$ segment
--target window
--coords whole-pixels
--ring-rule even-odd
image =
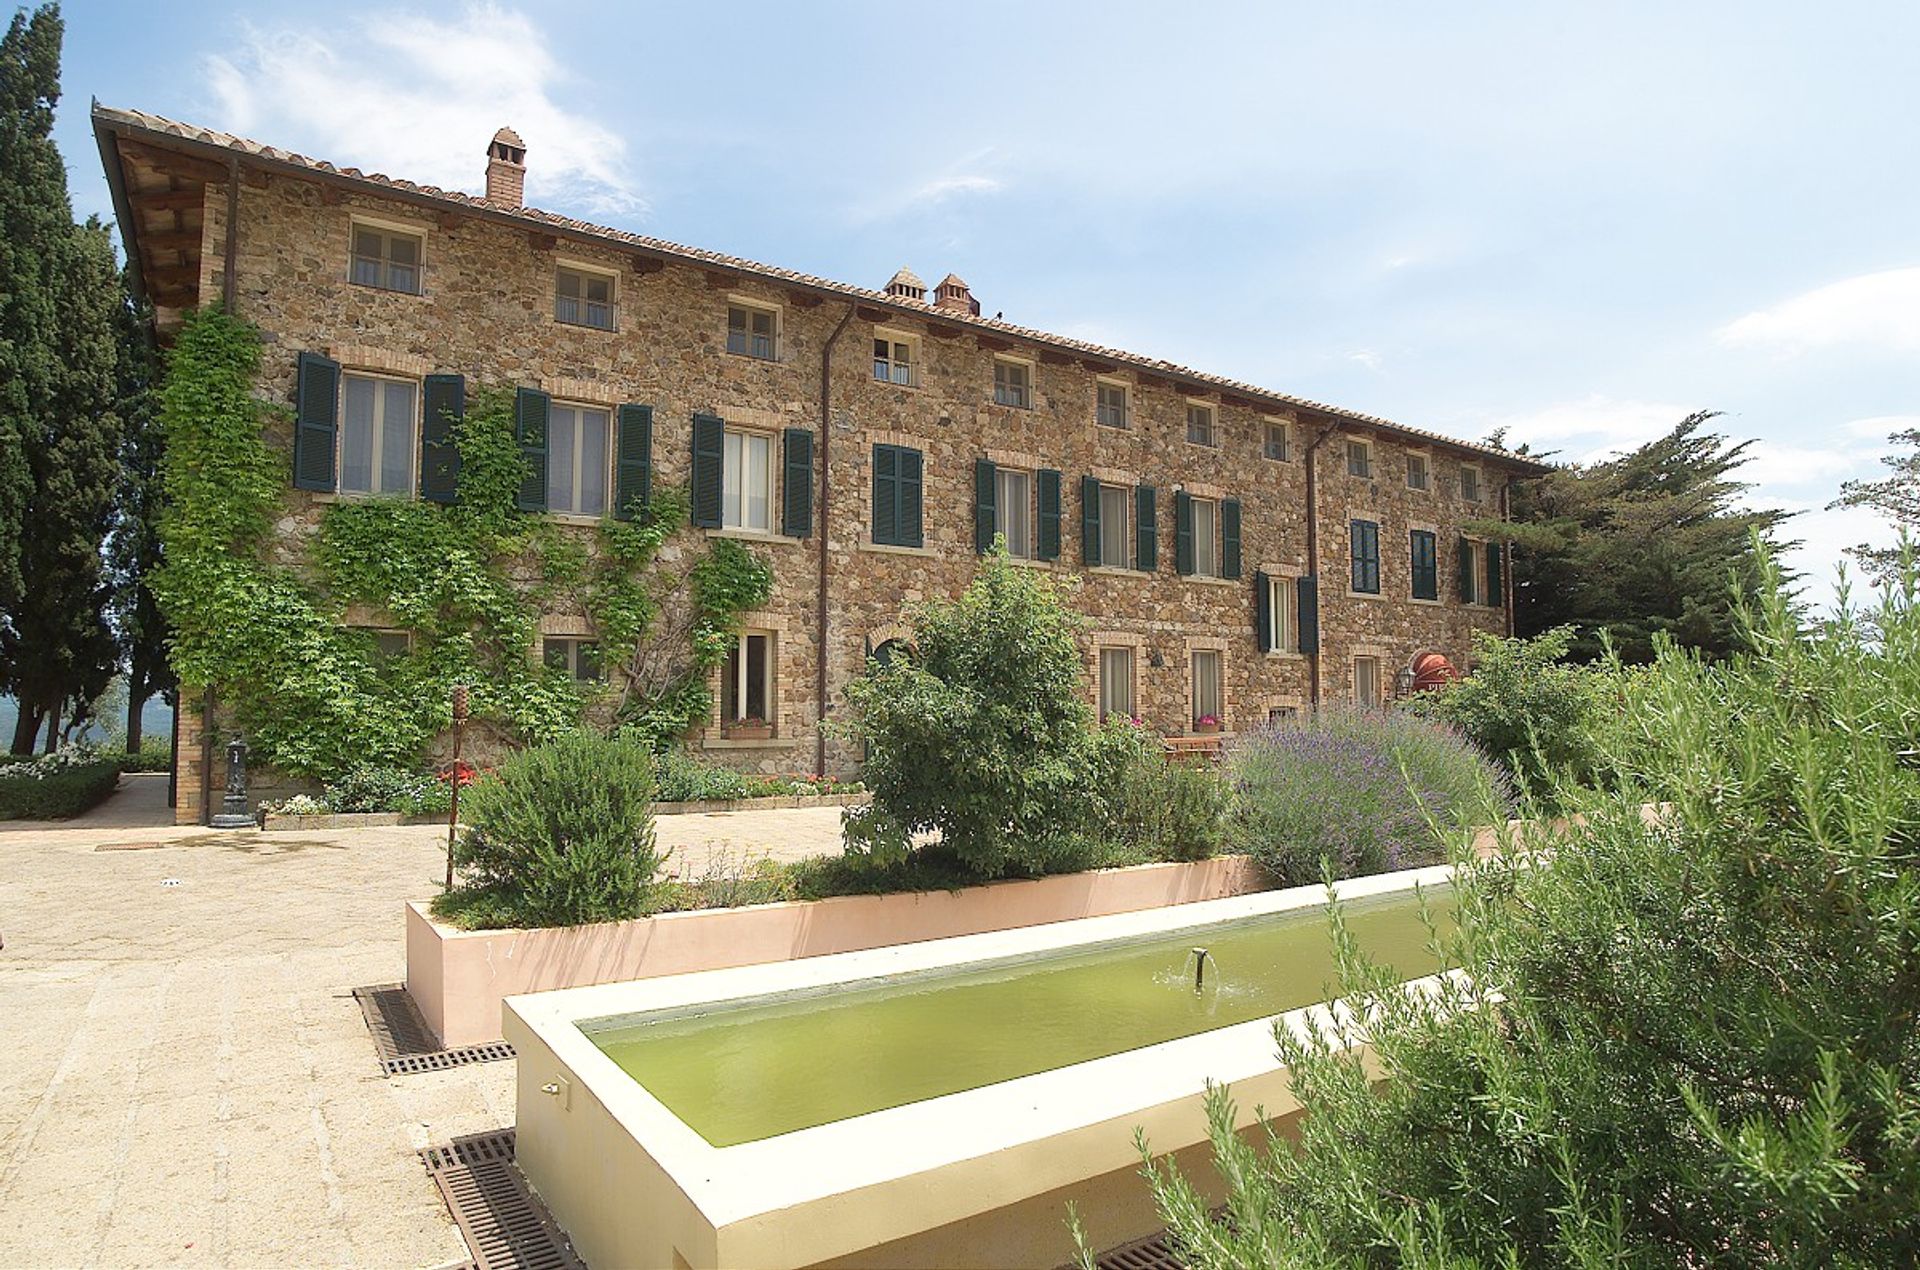
[[[917,381],[915,375],[916,360],[912,342],[883,333],[877,333],[874,342],[873,374],[877,381],[912,387]]]
[[[1299,708],[1295,706],[1275,706],[1268,709],[1267,717],[1269,724],[1278,724],[1289,723],[1297,719],[1299,715]]]
[[[772,706],[774,698],[773,637],[770,633],[747,631],[739,635],[728,652],[723,689],[722,710],[723,725],[754,723],[771,726],[774,721]]]
[[[348,375],[342,377],[344,405],[339,433],[339,491],[345,493],[378,494],[410,494],[414,488],[414,466],[416,452],[416,386],[413,382]]]
[[[350,280],[358,285],[414,294],[420,292],[422,245],[422,236],[356,224],[352,228]]]
[[[1102,382],[1096,384],[1096,422],[1103,426],[1124,429],[1130,427],[1128,389],[1124,384]]]
[[[731,304],[728,311],[727,352],[765,360],[776,360],[777,315],[774,311]]]
[[[596,681],[604,678],[598,641],[574,637],[560,638],[549,637],[543,640],[543,660],[548,667],[564,672],[577,681]]]
[[[1269,420],[1263,422],[1263,456],[1269,460],[1285,462],[1289,460],[1290,452],[1290,437],[1288,425],[1283,422]]]
[[[1487,556],[1486,545],[1479,541],[1462,539],[1460,545],[1460,566],[1461,600],[1468,604],[1485,605],[1495,602],[1489,598]]]
[[[555,318],[558,322],[609,330],[614,328],[613,290],[615,281],[612,276],[562,266],[557,270]]]
[[[728,430],[723,435],[722,524],[726,528],[770,533],[773,489],[772,438],[765,434]]]
[[[1214,411],[1211,407],[1190,403],[1187,407],[1186,439],[1190,443],[1211,447],[1217,445]]]
[[[1099,648],[1098,671],[1098,718],[1104,723],[1109,717],[1132,718],[1137,716],[1135,697],[1135,654],[1132,648],[1123,646]]]
[[[1380,560],[1377,521],[1353,520],[1350,525],[1351,563],[1351,591],[1363,594],[1378,594],[1380,590]]]
[[[874,494],[872,540],[875,544],[910,547],[923,546],[922,514],[923,456],[917,449],[877,443],[873,448],[874,464]]]
[[[1407,455],[1407,465],[1406,486],[1412,490],[1425,491],[1429,489],[1430,475],[1430,464],[1426,455],[1414,453]]]
[[[1410,562],[1411,596],[1417,600],[1438,600],[1437,535],[1432,531],[1415,529],[1410,532]]]
[[[1380,659],[1373,656],[1358,656],[1353,661],[1353,687],[1355,704],[1364,707],[1377,707],[1382,703],[1381,688]]]
[[[1031,408],[1031,370],[1025,363],[996,359],[994,366],[994,400],[999,405],[1023,408]]]
[[[1104,565],[1124,568],[1129,558],[1129,507],[1133,500],[1130,489],[1122,486],[1102,485],[1099,492],[1100,538],[1100,562]]]
[[[1224,722],[1222,654],[1219,650],[1195,650],[1192,654],[1192,694],[1193,720],[1196,725],[1211,724],[1220,727]]]
[[[550,407],[548,435],[547,507],[548,511],[591,516],[605,515],[607,508],[607,486],[610,469],[609,450],[609,411],[555,403]]]
[[[1469,502],[1480,502],[1481,496],[1480,469],[1474,466],[1462,465],[1460,472],[1460,490],[1462,499]]]
[[[1348,440],[1347,445],[1347,469],[1350,476],[1372,479],[1372,447],[1369,442],[1358,440]]]
[[[1294,652],[1299,651],[1299,636],[1298,585],[1296,579],[1289,577],[1271,577],[1269,581],[1271,644],[1267,651]]]
[[[1195,498],[1190,501],[1193,537],[1194,576],[1219,577],[1217,504],[1213,500]]]
[[[1004,537],[1008,553],[1012,558],[1031,559],[1034,553],[1032,478],[1029,472],[1001,467],[995,470],[995,532]]]

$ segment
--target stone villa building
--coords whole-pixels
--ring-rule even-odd
[[[691,483],[696,527],[743,540],[773,566],[774,597],[746,626],[716,686],[714,718],[693,743],[718,760],[762,771],[848,771],[858,756],[817,726],[870,656],[899,648],[907,603],[962,591],[996,534],[1022,562],[1077,578],[1090,694],[1102,712],[1135,715],[1168,736],[1241,728],[1321,701],[1390,698],[1422,653],[1465,664],[1473,631],[1507,632],[1511,595],[1501,542],[1462,532],[1463,523],[1505,518],[1509,483],[1546,470],[1516,456],[1171,364],[986,318],[965,282],[950,273],[931,291],[907,269],[874,291],[524,208],[525,145],[503,128],[488,148],[484,199],[341,168],[224,134],[96,104],[92,120],[136,282],[154,306],[162,338],[191,306],[218,300],[265,332],[264,394],[298,411],[289,453],[289,524],[316,502],[368,494],[419,496],[434,467],[422,458],[422,420],[470,383],[515,386],[522,418],[545,425],[529,496],[560,522],[591,526],[635,489]],[[185,710],[179,746],[179,819],[204,819],[209,762],[196,713]],[[545,657],[592,675],[594,630],[579,613],[552,612],[542,620]]]

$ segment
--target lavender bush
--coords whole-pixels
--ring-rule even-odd
[[[1511,801],[1504,775],[1453,728],[1403,713],[1342,707],[1325,709],[1303,719],[1279,721],[1241,736],[1228,751],[1227,768],[1234,789],[1228,829],[1233,848],[1255,856],[1283,886],[1318,881],[1325,858],[1337,877],[1357,876],[1438,862],[1446,852],[1431,823],[1462,823],[1505,812]]]

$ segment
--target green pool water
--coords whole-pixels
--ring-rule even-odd
[[[712,1145],[726,1147],[1082,1062],[1275,1014],[1326,999],[1334,964],[1324,909],[1316,905],[1301,911],[1035,959],[657,1017],[583,1022],[580,1027],[599,1048]],[[1348,905],[1348,921],[1363,949],[1411,979],[1437,970],[1414,897],[1410,895]],[[1198,944],[1210,950],[1204,989],[1194,992],[1192,950]],[[1443,922],[1450,911],[1443,894],[1431,896],[1432,912]]]

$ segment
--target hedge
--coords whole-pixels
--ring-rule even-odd
[[[75,765],[37,776],[0,777],[0,820],[21,819],[66,819],[82,814],[105,800],[114,790],[120,774],[120,764],[110,757],[100,761]]]

